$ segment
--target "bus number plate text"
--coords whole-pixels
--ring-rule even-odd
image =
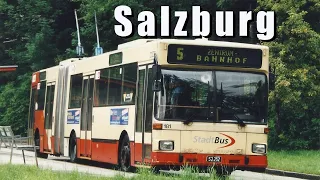
[[[207,162],[221,162],[221,157],[219,156],[207,156]]]
[[[171,128],[171,124],[164,124],[164,129],[170,129]]]

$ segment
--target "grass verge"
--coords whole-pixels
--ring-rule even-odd
[[[290,171],[309,174],[313,174],[320,175],[320,162],[319,164],[320,156],[320,151],[312,150],[297,150],[295,151],[268,151],[268,168],[282,170]]]
[[[61,180],[59,179],[68,180],[122,180],[126,179],[137,180],[146,180],[153,179],[151,180],[174,179],[179,179],[196,180],[223,179],[221,178],[216,176],[213,170],[208,176],[199,176],[197,169],[189,167],[185,167],[180,175],[164,174],[155,175],[148,169],[138,169],[138,174],[133,177],[127,178],[120,174],[113,177],[108,177],[82,173],[75,171],[71,172],[67,172],[55,171],[47,169],[40,169],[35,166],[25,165],[19,165],[5,164],[0,166],[0,180],[23,180],[27,179],[38,180]],[[230,179],[227,177],[223,178],[226,179]]]

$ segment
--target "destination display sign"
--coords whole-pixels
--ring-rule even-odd
[[[184,45],[183,45],[171,44],[168,47],[168,52],[167,59],[168,63],[173,64],[201,65],[218,66],[232,67],[253,68],[261,68],[262,62],[262,50],[260,49],[237,48],[209,46]]]

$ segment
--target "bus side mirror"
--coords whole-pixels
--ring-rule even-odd
[[[154,64],[156,65],[153,65],[152,69],[153,79],[153,83],[152,90],[156,92],[160,91],[161,89],[161,82],[160,84],[161,76],[161,68],[158,64]]]
[[[274,90],[275,88],[275,74],[271,73],[269,73],[269,90]]]
[[[158,64],[154,65],[153,65],[152,69],[153,79],[156,80],[160,80],[161,78],[161,69],[160,65],[156,65]]]
[[[161,85],[160,81],[156,80],[153,82],[152,90],[155,92],[159,92],[161,89]]]

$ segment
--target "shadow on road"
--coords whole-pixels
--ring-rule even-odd
[[[78,160],[74,163],[72,164],[77,164],[81,165],[97,167],[107,169],[113,170],[120,171],[117,165],[113,165],[108,163],[98,162],[90,160],[80,159],[76,159]],[[49,156],[48,160],[52,160],[56,161],[72,163],[73,162],[70,162],[69,158],[62,157],[50,156]],[[45,159],[43,158],[38,158],[41,159]]]

